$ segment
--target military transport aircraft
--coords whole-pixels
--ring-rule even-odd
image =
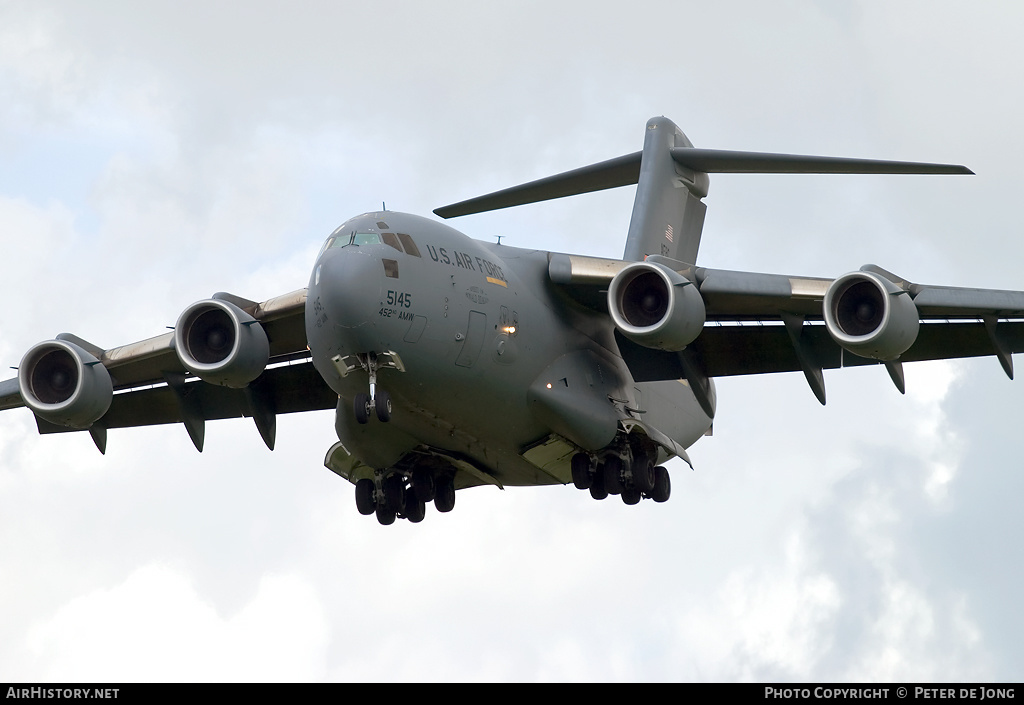
[[[206,420],[250,416],[268,448],[274,449],[276,414],[334,408],[338,440],[327,454],[325,466],[354,484],[357,509],[387,525],[399,517],[421,522],[428,501],[441,513],[453,509],[456,490],[477,485],[514,486],[573,483],[599,500],[616,493],[628,504],[669,499],[670,481],[663,463],[676,455],[690,463],[685,450],[709,430],[716,411],[715,376],[801,371],[821,404],[826,403],[822,369],[881,363],[903,393],[903,362],[994,354],[1012,379],[1011,354],[1024,349],[1024,292],[923,286],[871,265],[834,279],[716,270],[696,266],[710,173],[973,173],[961,166],[696,149],[677,126],[661,116],[648,122],[642,151],[435,210],[446,218],[637,183],[623,259],[617,260],[523,249],[475,240],[435,220],[385,210],[353,217],[329,235],[315,261],[308,287],[259,303],[221,292],[186,308],[169,334],[106,350],[68,333],[35,345],[23,356],[16,378],[0,383],[0,409],[28,406],[41,433],[87,430],[103,453],[109,428],[180,422],[201,452]]]

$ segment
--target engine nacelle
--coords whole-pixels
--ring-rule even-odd
[[[20,393],[26,405],[40,418],[56,425],[78,429],[87,429],[105,414],[110,406],[113,394],[112,381],[105,367],[91,354],[75,344],[60,340],[41,342],[32,347],[24,356],[18,369],[18,378]]]
[[[825,323],[833,339],[846,350],[859,356],[880,360],[895,360],[913,344],[919,331],[919,313],[909,293],[874,272],[858,271],[841,276],[830,285],[824,297],[823,307]]]
[[[228,301],[209,299],[192,304],[180,316],[175,327],[174,342],[178,357],[186,369],[208,383],[234,388],[244,388],[263,372],[269,359],[269,344],[265,331],[253,317]]]
[[[637,262],[624,267],[611,281],[608,291],[608,305],[615,324],[626,337],[643,346],[669,351],[679,351],[699,336],[703,329],[706,313],[703,300],[695,285],[677,272],[656,263]]]

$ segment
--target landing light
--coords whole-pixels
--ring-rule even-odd
[[[516,331],[516,327],[514,326],[504,326],[501,330],[505,333],[509,335],[513,335]]]

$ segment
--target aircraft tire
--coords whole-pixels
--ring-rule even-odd
[[[431,502],[435,498],[436,492],[436,484],[432,474],[427,468],[419,467],[412,471],[411,483],[416,493],[417,497],[421,498],[424,502]]]
[[[385,390],[377,389],[373,403],[377,419],[382,422],[387,422],[391,419],[392,405],[389,393]]]
[[[456,492],[454,486],[453,478],[446,478],[438,480],[434,500],[435,507],[438,511],[443,513],[450,512],[454,508]]]
[[[413,487],[406,492],[404,517],[412,523],[419,523],[425,518],[425,502],[417,494]]]
[[[656,481],[655,464],[645,457],[636,459],[632,466],[633,486],[642,493],[650,493],[654,488]]]
[[[353,406],[356,421],[360,424],[364,424],[368,423],[370,411],[370,400],[368,395],[364,393],[356,393]]]
[[[375,485],[373,481],[367,478],[362,478],[355,484],[355,496],[357,508],[360,514],[367,516],[374,513],[376,509],[376,502],[374,496]]]
[[[587,490],[591,488],[594,481],[590,466],[591,462],[588,454],[580,452],[573,455],[571,461],[571,473],[574,486],[580,490]]]
[[[382,485],[384,491],[385,503],[396,515],[404,512],[406,499],[405,480],[401,474],[396,472],[386,477],[383,482]]]
[[[650,494],[651,498],[660,503],[665,502],[669,499],[671,491],[671,485],[669,475],[667,469],[661,465],[654,468],[655,474],[655,483],[653,489]]]
[[[621,493],[623,489],[621,476],[622,470],[622,460],[616,455],[608,455],[602,463],[603,467],[604,488],[609,495],[617,495]]]
[[[396,518],[396,513],[390,509],[387,505],[377,505],[375,510],[378,521],[381,525],[388,525],[393,524]]]
[[[621,497],[623,502],[628,505],[635,505],[639,503],[642,496],[640,490],[634,487],[632,488],[627,488],[622,490]]]
[[[595,470],[593,479],[589,490],[593,499],[598,500],[604,500],[608,495],[604,482],[604,465],[599,463]]]

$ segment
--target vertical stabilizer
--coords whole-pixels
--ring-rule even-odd
[[[693,264],[696,260],[707,206],[701,199],[708,194],[709,179],[707,173],[693,170],[673,161],[672,148],[693,148],[692,144],[682,131],[668,118],[656,117],[648,121],[641,162],[638,184],[623,259],[630,261],[641,261],[648,255],[659,255]]]

